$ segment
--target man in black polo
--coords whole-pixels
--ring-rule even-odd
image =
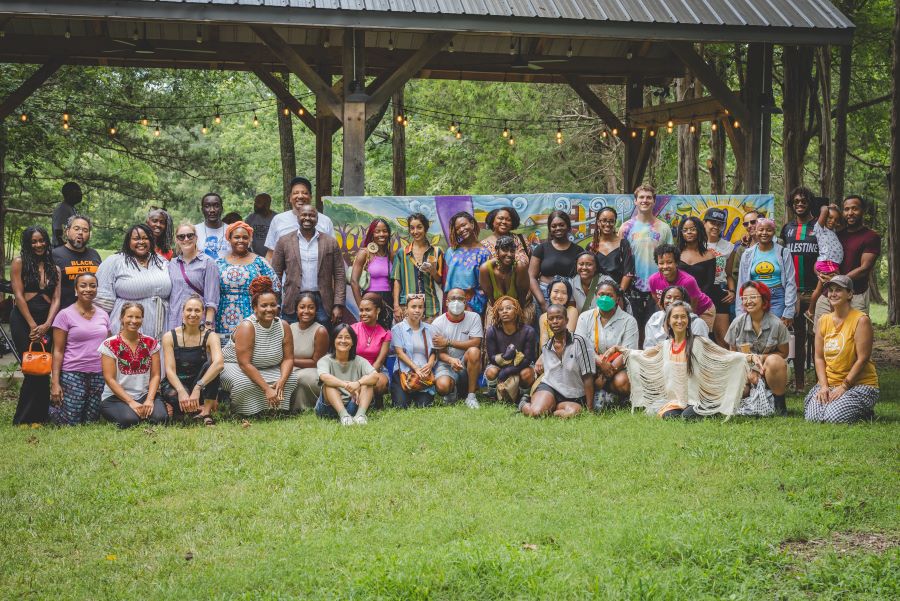
[[[795,217],[784,225],[781,231],[781,238],[785,247],[790,253],[793,259],[798,289],[798,304],[795,314],[798,318],[794,320],[793,325],[795,338],[794,355],[795,388],[802,391],[805,387],[806,348],[807,324],[804,315],[809,307],[811,295],[815,289],[818,281],[814,266],[819,253],[818,243],[814,231],[815,216],[812,214],[814,199],[812,191],[804,187],[796,187],[786,201],[792,209]]]
[[[75,303],[74,280],[79,273],[96,273],[101,261],[101,257],[97,251],[88,247],[91,235],[92,224],[89,218],[82,215],[76,214],[68,218],[63,227],[64,245],[54,248],[52,252],[52,259],[59,268],[61,277],[60,302],[60,310]]]

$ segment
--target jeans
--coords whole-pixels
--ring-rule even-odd
[[[785,292],[783,286],[777,286],[770,288],[771,294],[770,312],[775,316],[779,318],[783,317],[785,309]]]
[[[320,394],[315,405],[315,413],[319,418],[338,419],[339,417],[337,411],[329,404],[325,401],[324,397]],[[344,404],[347,411],[351,416],[355,416],[358,410],[357,404],[351,399]]]
[[[100,413],[106,420],[117,424],[119,428],[124,429],[137,425],[141,422],[141,418],[137,414],[129,405],[115,396],[111,396],[102,401],[100,407]],[[166,422],[168,418],[168,414],[165,408],[165,404],[160,397],[157,397],[154,402],[153,410],[148,419],[152,424],[161,424]],[[141,403],[145,402],[145,396],[135,399],[136,402]]]
[[[390,387],[392,403],[395,408],[406,409],[413,403],[420,408],[433,406],[434,396],[433,388],[424,391],[412,392],[406,393],[400,384],[399,371],[397,371],[392,378]]]

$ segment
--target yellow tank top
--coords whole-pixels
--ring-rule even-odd
[[[819,329],[824,339],[823,352],[826,365],[826,374],[829,386],[833,387],[840,385],[849,373],[857,358],[856,348],[854,338],[859,319],[865,314],[860,311],[852,308],[839,329],[835,329],[831,313],[825,315],[820,318]],[[869,359],[853,385],[865,385],[878,387],[878,379],[874,363]]]

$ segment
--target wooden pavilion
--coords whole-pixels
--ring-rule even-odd
[[[854,25],[827,0],[71,0],[3,0],[0,4],[0,62],[34,63],[42,66],[5,99],[0,99],[0,119],[5,118],[63,64],[252,71],[304,125],[316,133],[316,197],[332,194],[332,135],[343,126],[343,183],[345,195],[364,195],[365,139],[385,113],[388,104],[411,78],[568,84],[625,144],[623,186],[628,192],[642,180],[656,138],[648,133],[661,123],[722,119],[747,193],[768,192],[773,45],[825,45],[850,43]],[[694,42],[748,43],[747,72],[742,94],[732,91],[695,49]],[[708,95],[695,99],[643,107],[645,85],[665,85],[688,71],[702,83]],[[275,72],[292,72],[315,94],[315,107],[306,107],[290,93]],[[625,86],[625,114],[616,114],[590,87],[594,84]],[[402,147],[395,155],[395,193],[405,193]],[[402,145],[402,128],[393,141]]]

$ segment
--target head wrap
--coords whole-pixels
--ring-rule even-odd
[[[252,239],[254,230],[250,225],[243,221],[239,220],[231,224],[226,227],[226,239],[230,240],[232,234],[237,228],[242,228],[247,230]]]

